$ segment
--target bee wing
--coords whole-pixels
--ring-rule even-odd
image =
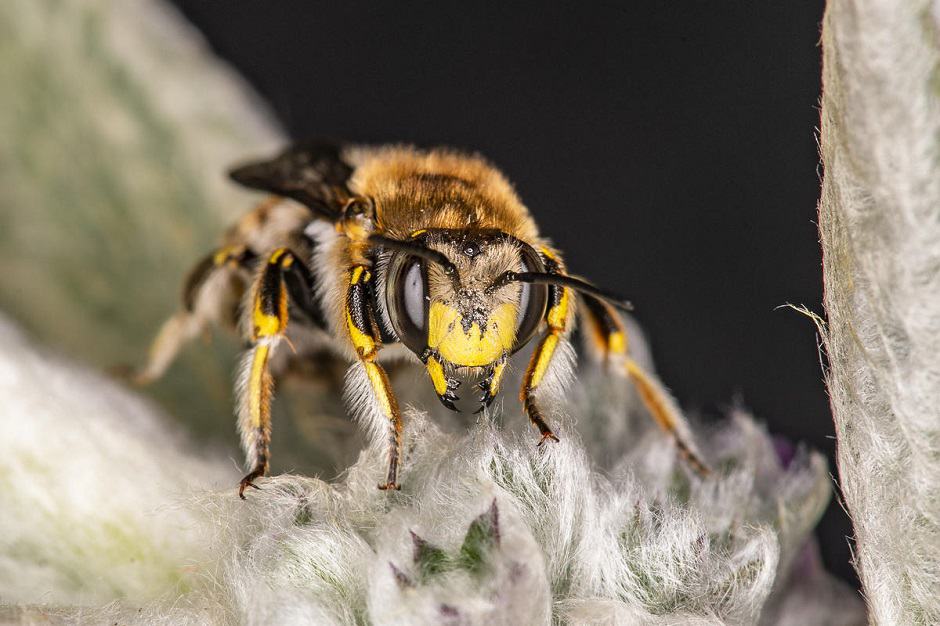
[[[322,141],[310,141],[292,145],[273,159],[250,162],[236,167],[229,172],[230,178],[241,185],[296,200],[310,208],[320,217],[333,221],[339,217],[343,204],[352,195],[346,184],[354,168],[343,159],[343,145]]]

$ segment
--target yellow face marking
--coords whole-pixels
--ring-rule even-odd
[[[256,347],[252,361],[249,382],[249,411],[252,427],[257,428],[261,427],[264,417],[262,413],[266,408],[266,400],[265,396],[268,389],[268,381],[266,381],[266,367],[269,351],[269,345],[261,344]]]
[[[427,370],[432,381],[434,388],[438,395],[442,396],[446,393],[448,388],[447,384],[447,380],[444,374],[443,366],[434,357],[429,357],[427,364]]]
[[[549,311],[546,319],[550,327],[554,329],[561,329],[565,327],[567,319],[569,302],[569,289],[563,288],[561,292],[561,296],[558,303],[552,307]]]
[[[543,254],[548,258],[553,261],[557,260],[553,252],[548,248],[543,246],[541,249],[542,254]]]
[[[552,355],[558,343],[558,336],[555,334],[548,334],[545,338],[539,348],[538,357],[533,366],[529,380],[529,387],[534,388],[538,386],[544,377],[545,374],[551,361]]]
[[[469,331],[465,333],[461,324],[462,317],[457,310],[440,302],[432,302],[429,313],[429,347],[436,350],[446,360],[456,365],[469,367],[486,365],[498,360],[505,353],[512,349],[515,338],[517,311],[516,306],[510,303],[501,304],[495,309],[487,320],[485,332],[482,332],[478,324],[472,324]]]
[[[427,229],[420,229],[411,233],[410,237],[413,238],[419,237],[421,235],[427,232]]]

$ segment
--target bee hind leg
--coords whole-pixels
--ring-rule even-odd
[[[700,476],[710,475],[710,470],[695,447],[689,426],[673,399],[653,375],[645,371],[628,353],[626,332],[619,314],[607,304],[590,296],[582,296],[583,305],[580,309],[586,328],[585,334],[601,354],[611,370],[618,372],[632,382],[649,414],[660,427],[672,437],[680,454]]]

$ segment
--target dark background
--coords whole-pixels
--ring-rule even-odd
[[[820,67],[819,31],[823,2],[622,2],[605,6],[501,6],[486,10],[469,3],[444,11],[438,3],[405,6],[400,3],[216,2],[175,0],[218,53],[234,65],[265,98],[293,137],[327,136],[371,143],[405,141],[427,146],[448,145],[482,152],[506,172],[546,233],[566,253],[570,268],[630,297],[650,336],[660,373],[684,405],[706,416],[718,416],[738,398],[767,423],[772,431],[826,452],[833,468],[833,427],[822,382],[814,328],[806,318],[777,306],[791,301],[821,312],[821,264],[815,224],[819,169],[815,137]],[[855,583],[846,537],[851,526],[835,500],[817,530],[828,569]]]

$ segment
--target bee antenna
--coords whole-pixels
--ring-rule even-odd
[[[633,305],[629,301],[580,279],[566,275],[538,272],[520,272],[506,271],[486,290],[491,292],[507,284],[514,282],[519,282],[535,284],[549,284],[567,287],[607,303],[622,311],[628,312],[633,310]]]
[[[379,234],[370,234],[369,239],[370,243],[392,250],[395,250],[416,256],[436,263],[442,267],[446,274],[454,277],[457,273],[457,268],[442,252],[429,248],[417,242],[400,240],[389,238]]]

